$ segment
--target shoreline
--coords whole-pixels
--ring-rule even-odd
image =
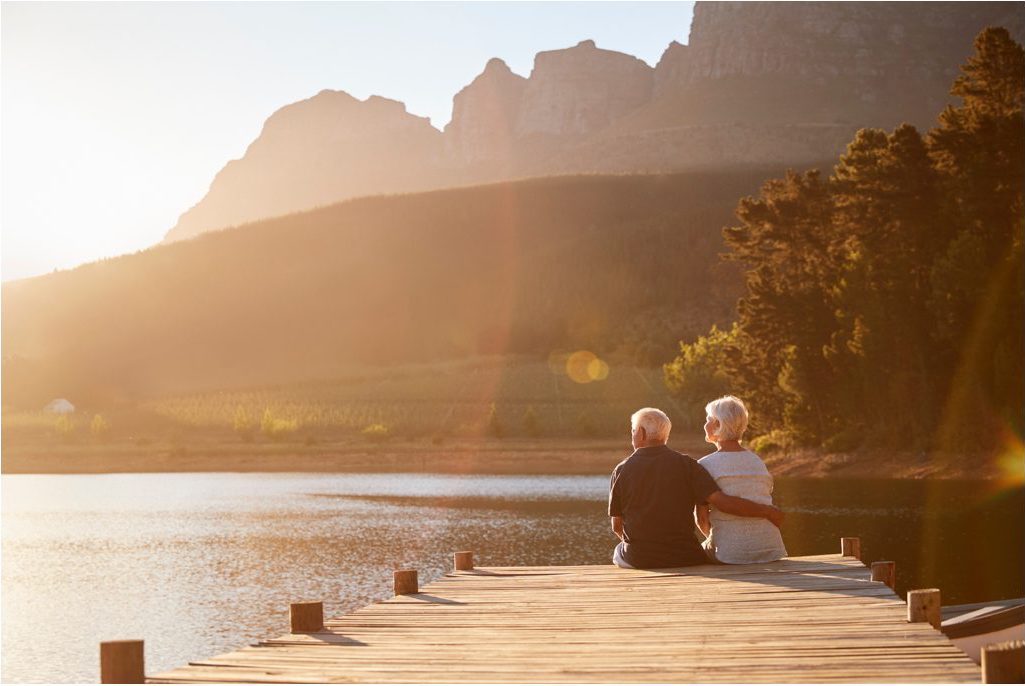
[[[5,445],[0,466],[1,474],[84,474],[208,472],[263,473],[418,473],[508,475],[609,475],[614,466],[632,452],[628,440],[614,439],[450,439],[440,444],[427,440],[390,440],[379,444],[357,439],[315,445],[263,442],[252,443],[212,441],[186,447],[168,443],[139,444],[128,441],[106,443]],[[965,456],[885,453],[872,454],[824,453],[808,449],[762,456],[773,477],[802,478],[849,478],[1006,480],[1008,472],[993,460]],[[696,458],[708,454],[710,446],[669,443],[672,448]]]

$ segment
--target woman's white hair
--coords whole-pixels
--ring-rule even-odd
[[[646,436],[650,440],[657,440],[665,443],[668,439],[671,428],[671,422],[668,416],[662,411],[656,408],[647,407],[636,411],[631,417],[631,429],[635,431],[639,427],[644,428]]]
[[[721,441],[726,440],[740,440],[747,428],[749,419],[749,414],[744,404],[740,399],[733,396],[727,395],[708,403],[705,408],[707,415],[717,420],[719,426],[714,438]]]

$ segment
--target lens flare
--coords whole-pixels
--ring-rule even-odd
[[[564,366],[565,372],[570,379],[579,384],[585,384],[597,381],[603,381],[609,376],[609,365],[592,352],[587,350],[578,350],[567,357]]]
[[[1017,487],[1025,484],[1025,444],[1020,436],[1005,424],[1002,449],[995,458],[995,463],[1000,475],[1000,482],[1003,487]]]
[[[603,381],[609,376],[609,365],[603,360],[596,358],[588,364],[587,373],[592,381]]]
[[[567,360],[565,368],[567,376],[573,381],[579,384],[584,384],[589,383],[593,380],[589,372],[590,365],[599,359],[594,353],[586,350],[580,350],[571,354]]]

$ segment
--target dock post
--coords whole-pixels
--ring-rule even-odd
[[[983,646],[981,653],[981,664],[983,683],[989,683],[1012,684],[1025,683],[1025,641],[1017,640]]]
[[[929,622],[934,628],[939,629],[941,622],[941,610],[940,589],[924,589],[910,590],[907,595],[908,622]]]
[[[394,589],[395,595],[409,595],[419,593],[417,570],[397,570],[393,572]]]
[[[145,681],[144,658],[144,642],[140,640],[120,640],[100,643],[100,683],[107,684],[141,684]]]
[[[454,570],[458,571],[465,570],[474,570],[473,552],[471,551],[454,552]]]
[[[860,542],[860,538],[856,537],[841,537],[841,555],[845,557],[853,557],[861,560]]]
[[[876,561],[871,564],[871,577],[872,581],[880,581],[884,583],[893,590],[895,587],[895,562],[891,561]]]
[[[324,626],[323,606],[323,602],[290,603],[290,630],[292,634],[316,632],[323,630]]]

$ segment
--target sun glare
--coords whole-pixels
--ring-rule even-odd
[[[995,461],[1000,477],[1001,485],[1005,487],[1019,487],[1025,484],[1025,444],[1022,439],[1013,429],[1005,425],[1001,451],[997,455]]]

